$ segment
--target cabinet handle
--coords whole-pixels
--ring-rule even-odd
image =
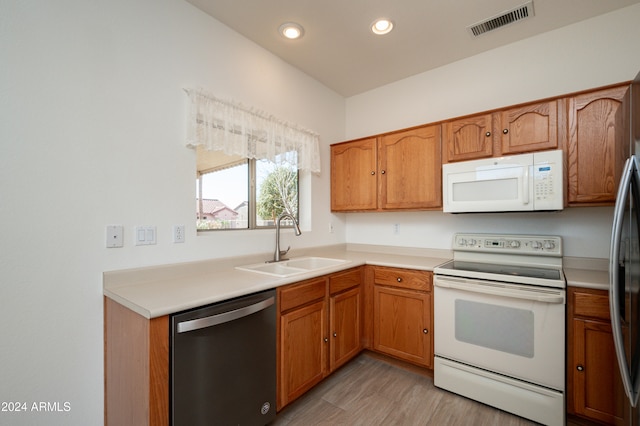
[[[485,135],[486,137],[490,137],[491,136],[491,132],[486,132]]]
[[[397,277],[397,281],[398,283],[402,282],[402,278],[401,277]]]
[[[333,334],[334,339],[336,336],[337,338],[337,334],[335,331]]]
[[[583,365],[577,365],[577,370],[579,371],[583,371],[584,369]]]
[[[426,329],[423,329],[423,334],[428,334],[428,329],[424,328]]]
[[[385,174],[386,172],[387,171],[383,170],[382,169],[381,174]]]
[[[330,340],[329,339],[325,337],[324,340],[325,344],[326,343]]]
[[[375,175],[375,171],[371,171],[371,174],[372,176]]]
[[[503,134],[508,134],[509,130],[508,132],[508,129],[503,129]]]

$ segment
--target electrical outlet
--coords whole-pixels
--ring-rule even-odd
[[[176,243],[184,243],[185,241],[185,225],[174,225],[173,228],[173,242]]]
[[[398,225],[397,223],[393,225],[393,233],[396,235],[398,235],[400,231],[399,230],[399,223]]]

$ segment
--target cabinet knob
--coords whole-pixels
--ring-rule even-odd
[[[397,277],[397,282],[400,282],[398,283],[402,282],[402,278],[401,277]]]
[[[490,137],[491,136],[491,132],[486,132],[485,135],[486,137]]]
[[[375,171],[371,171],[371,174],[372,176],[375,175]]]
[[[387,172],[385,170],[381,170],[381,174],[385,174]]]
[[[424,328],[426,329],[423,329],[423,334],[428,334],[428,329]]]
[[[583,371],[584,369],[583,365],[577,365],[577,367],[576,367],[578,371]]]
[[[509,130],[508,132],[508,129],[503,129],[503,134],[508,134]]]
[[[329,341],[329,339],[325,337],[324,340],[325,343]]]
[[[337,334],[335,331],[333,334],[334,339],[336,336],[337,338]]]

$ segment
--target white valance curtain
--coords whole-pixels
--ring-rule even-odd
[[[186,144],[190,147],[202,146],[211,151],[221,151],[228,155],[236,155],[253,159],[267,159],[274,162],[295,165],[300,169],[320,174],[319,134],[277,118],[267,113],[250,108],[234,102],[221,100],[201,90],[185,89],[189,99],[187,138]]]

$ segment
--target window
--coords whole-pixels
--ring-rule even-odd
[[[198,147],[197,152],[196,206],[197,230],[259,229],[274,226],[276,218],[283,212],[288,211],[298,218],[299,205],[298,198],[298,169],[291,164],[291,152],[287,163],[277,163],[266,160],[245,159],[235,156],[230,156],[217,151],[211,152]],[[291,221],[283,220],[282,226],[293,225]]]

